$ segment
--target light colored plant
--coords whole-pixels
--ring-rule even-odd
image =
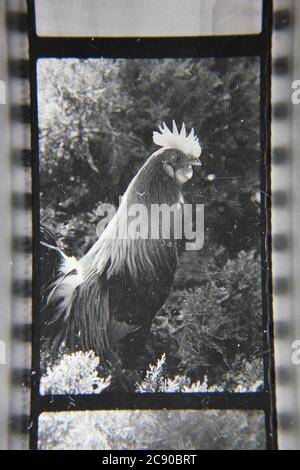
[[[149,368],[143,381],[136,384],[136,391],[142,393],[154,393],[158,392],[165,393],[190,393],[213,392],[223,391],[220,387],[214,386],[208,386],[208,380],[205,375],[203,383],[199,381],[192,383],[191,379],[185,375],[177,375],[173,378],[164,378],[164,368],[166,361],[166,356],[164,353],[158,361],[153,365],[150,364]]]
[[[42,395],[51,394],[99,394],[111,384],[111,377],[103,378],[98,373],[99,359],[93,351],[85,352],[79,351],[71,354],[66,354],[55,364],[47,368],[46,372],[41,379],[40,390]],[[219,385],[209,385],[206,374],[202,382],[200,380],[193,382],[187,375],[177,375],[174,377],[166,377],[165,373],[166,365],[166,356],[164,353],[155,364],[150,364],[144,379],[140,382],[136,383],[136,392],[141,393],[211,393],[228,391],[232,393],[252,393],[259,392],[263,387],[263,383],[260,379],[253,383],[248,383],[242,380],[243,376],[237,376],[234,381],[232,380],[230,386],[223,387]]]
[[[146,375],[144,379],[140,384],[136,383],[136,391],[143,393],[151,393],[160,392],[161,384],[163,380],[163,371],[166,360],[166,356],[167,355],[163,354],[160,359],[157,360],[156,364],[152,365],[152,364],[149,365],[149,369],[146,371]]]
[[[97,369],[99,365],[99,359],[93,351],[84,352],[80,351],[70,354],[66,354],[60,359],[58,363],[48,367],[45,374],[41,377],[40,391],[42,395],[49,394],[99,394],[110,385],[111,378],[110,376],[106,378],[99,377]]]
[[[192,382],[190,378],[185,375],[177,375],[173,378],[168,378],[164,377],[164,372],[166,361],[166,356],[164,353],[153,366],[151,363],[146,373],[145,377],[142,382],[136,384],[136,391],[140,393],[207,393],[225,392],[224,388],[221,386],[208,384],[208,378],[205,374],[203,381]],[[258,380],[252,385],[238,383],[231,386],[227,391],[234,393],[253,393],[257,392],[262,388],[263,384],[262,380]]]

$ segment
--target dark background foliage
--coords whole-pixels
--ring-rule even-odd
[[[259,182],[260,148],[259,58],[215,58],[214,59],[108,60],[46,59],[38,62],[40,150],[40,177],[41,221],[52,228],[66,253],[81,256],[96,240],[96,226],[100,219],[99,208],[104,201],[117,205],[129,182],[156,147],[152,144],[152,132],[164,120],[169,126],[174,118],[179,125],[184,120],[188,129],[194,127],[202,146],[202,167],[184,187],[185,198],[188,202],[205,204],[205,242],[203,250],[196,252],[186,252],[182,257],[170,297],[155,319],[147,349],[149,362],[154,361],[163,352],[167,354],[169,374],[183,372],[197,379],[207,373],[210,381],[224,383],[232,381],[234,375],[243,377],[242,381],[255,381],[261,374],[260,362],[262,351],[260,235]],[[245,379],[245,369],[249,370],[249,365],[254,363],[252,377]]]

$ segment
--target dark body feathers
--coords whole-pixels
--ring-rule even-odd
[[[54,321],[48,323],[45,333],[48,347],[55,352],[63,342],[69,350],[81,349],[94,350],[100,357],[111,359],[116,353],[119,344],[137,338],[142,338],[148,333],[154,316],[166,300],[173,281],[179,255],[183,249],[183,240],[174,239],[174,229],[175,219],[169,222],[170,235],[168,239],[156,238],[120,239],[109,236],[117,226],[122,235],[130,220],[125,217],[125,203],[127,209],[136,204],[141,204],[147,208],[149,214],[148,225],[151,230],[150,216],[152,204],[174,206],[179,218],[182,218],[181,189],[164,171],[161,165],[165,150],[160,150],[151,156],[130,184],[117,213],[100,238],[85,256],[78,261],[78,273],[70,272],[62,282],[57,290],[55,299],[45,308],[53,311]],[[72,292],[68,303],[65,302],[64,286],[73,282],[76,287]],[[82,280],[78,281],[76,277],[80,271]]]

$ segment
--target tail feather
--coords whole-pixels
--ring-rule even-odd
[[[42,290],[42,299],[41,297],[42,305],[46,300],[47,292],[49,285],[55,278],[57,276],[62,259],[61,253],[57,250],[59,250],[56,242],[55,236],[51,230],[45,226],[41,225],[40,230],[40,251],[39,255],[40,267],[40,279]]]
[[[84,281],[80,264],[74,257],[68,257],[58,246],[53,233],[46,226],[41,226],[40,235],[40,250],[41,280],[42,284],[41,301],[41,308],[43,317],[42,328],[42,337],[44,338],[46,349],[52,353],[56,354],[60,346],[70,334],[68,332],[72,324],[66,321],[70,313],[72,305],[72,300],[77,287]]]
[[[88,350],[92,349],[103,358],[112,352],[109,335],[109,292],[105,275],[95,272],[84,280],[82,265],[73,257],[68,257],[57,245],[53,237],[41,240],[43,249],[47,250],[47,254],[55,258],[57,262],[57,269],[55,274],[47,284],[45,305],[43,310],[44,320],[43,338],[46,349],[52,356],[56,356],[63,345],[66,350],[73,351],[77,349]]]
[[[56,279],[50,284],[47,299],[47,304],[55,303],[59,313],[65,313],[66,317],[69,315],[73,296],[76,289],[79,285],[83,283],[83,273],[79,261],[77,261],[75,257],[69,257],[57,247],[51,247],[48,245],[49,248],[59,252],[61,256],[61,261]]]
[[[113,312],[110,312],[110,304],[109,300],[110,286],[106,268],[101,273],[96,269],[90,271],[88,276],[84,276],[81,262],[72,257],[65,255],[57,245],[53,237],[49,236],[41,241],[43,249],[47,251],[47,255],[44,259],[45,263],[48,257],[55,260],[56,266],[56,272],[51,271],[52,278],[48,280],[43,311],[43,334],[45,349],[52,357],[56,357],[61,347],[68,351],[73,351],[77,349],[86,350],[93,350],[103,359],[115,360],[116,345],[128,336],[137,332],[142,328],[133,324],[117,321],[113,317]]]
[[[107,352],[111,352],[110,341],[108,335],[108,327],[110,319],[109,310],[109,290],[106,282],[104,278],[95,273],[95,275],[86,280],[83,285],[79,287],[74,297],[71,314],[75,322],[80,333],[80,344],[83,349],[93,349],[102,357],[106,356]]]

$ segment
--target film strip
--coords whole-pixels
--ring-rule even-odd
[[[291,100],[291,82],[297,78],[294,74],[292,53],[295,49],[296,40],[295,25],[295,13],[300,18],[299,6],[293,0],[274,0],[273,64],[272,93],[273,108],[272,141],[272,191],[273,201],[272,214],[274,313],[276,369],[276,388],[280,449],[297,448],[300,431],[298,394],[299,386],[298,370],[292,363],[291,357],[292,351],[291,345],[300,335],[296,317],[297,296],[295,283],[296,273],[293,268],[294,246],[296,229],[293,219],[293,211],[292,202],[296,196],[293,192],[297,190],[293,168],[293,150],[292,145],[295,133],[291,123],[293,108]],[[9,82],[7,97],[10,108],[11,186],[12,222],[12,284],[10,365],[11,373],[11,381],[9,397],[9,449],[25,449],[29,447],[30,415],[30,390],[32,381],[31,366],[32,306],[32,213],[31,174],[30,107],[28,47],[27,30],[28,26],[27,5],[25,0],[7,0],[6,16]]]
[[[275,0],[274,6],[272,97],[273,112],[272,121],[272,190],[273,270],[273,299],[275,330],[276,391],[277,401],[279,444],[279,449],[294,449],[299,447],[299,412],[297,374],[298,370],[292,359],[294,341],[299,337],[299,323],[295,301],[298,296],[296,287],[297,283],[293,266],[297,258],[296,248],[298,235],[295,231],[295,197],[298,190],[295,175],[297,171],[295,148],[293,148],[293,141],[295,130],[293,123],[292,85],[296,68],[295,60],[297,56],[296,45],[296,18],[299,14],[299,3],[289,0]]]
[[[32,273],[32,203],[31,188],[30,97],[28,46],[28,21],[26,0],[9,0],[6,4],[6,16],[9,83],[8,100],[10,111],[10,150],[11,172],[11,192],[12,266],[12,286],[10,364],[11,373],[9,399],[9,449],[28,449],[28,435],[30,424],[31,349],[32,305],[31,285]]]

